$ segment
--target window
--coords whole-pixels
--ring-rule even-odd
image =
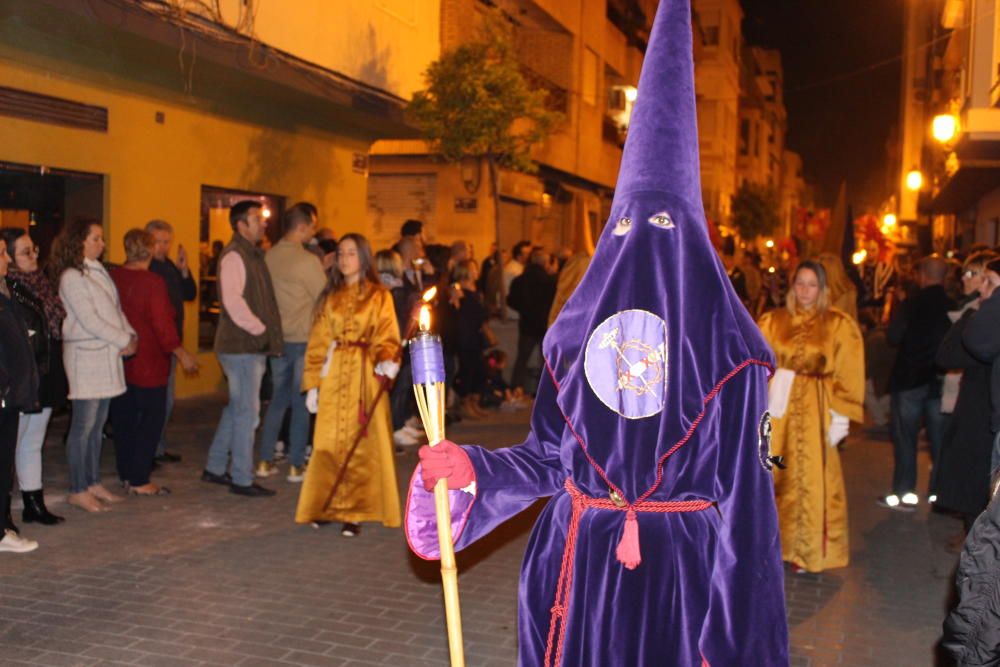
[[[720,30],[721,16],[718,10],[708,12],[700,13],[700,21],[702,29],[702,33],[705,46],[718,46],[720,37]]]
[[[749,154],[750,136],[750,120],[745,118],[740,121],[739,152],[740,156],[746,156]]]
[[[581,95],[584,102],[590,105],[596,105],[597,101],[598,59],[597,54],[589,48],[585,48],[583,56],[583,69],[581,85]]]
[[[700,135],[707,137],[714,137],[717,131],[717,103],[714,101],[702,101],[697,105],[698,125]]]

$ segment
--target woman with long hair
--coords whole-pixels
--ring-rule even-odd
[[[381,283],[373,263],[370,245],[364,236],[351,233],[340,239],[329,282],[317,304],[317,312],[306,349],[302,389],[307,392],[307,407],[317,415],[312,457],[309,463],[297,507],[296,521],[300,523],[342,522],[342,535],[358,535],[361,521],[380,521],[388,527],[400,526],[401,514],[395,470],[389,401],[387,397],[375,404],[381,383],[390,381],[399,370],[400,335],[390,291]]]
[[[33,334],[30,339],[39,375],[38,409],[22,413],[19,420],[15,460],[18,483],[23,501],[22,519],[25,523],[58,524],[65,519],[50,512],[46,507],[42,482],[42,450],[53,409],[65,406],[67,389],[61,354],[61,329],[66,313],[56,290],[39,266],[38,248],[28,233],[21,228],[5,228],[0,231],[0,236],[5,242],[13,261],[8,270],[7,280],[14,302]]]
[[[105,247],[102,225],[94,218],[79,218],[66,225],[54,241],[49,269],[53,279],[58,281],[60,297],[67,312],[63,325],[63,356],[72,404],[72,416],[66,444],[70,478],[69,504],[89,512],[104,512],[108,505],[123,499],[113,494],[100,483],[100,462],[103,426],[107,418],[111,399],[124,393],[126,388],[123,359],[136,353],[138,337],[123,312],[115,284],[99,259]]]
[[[10,494],[14,473],[14,461],[20,412],[30,412],[37,407],[38,377],[27,326],[18,313],[6,282],[6,278],[11,260],[5,241],[0,236],[0,400],[0,480],[0,552],[25,553],[38,548],[38,542],[21,537],[17,529],[10,520]]]
[[[797,571],[818,572],[847,565],[849,559],[846,494],[837,445],[846,437],[850,421],[863,422],[864,372],[864,345],[857,323],[848,315],[830,305],[826,273],[820,262],[802,261],[795,270],[785,307],[773,310],[760,317],[759,326],[775,353],[778,368],[771,383],[770,424],[761,423],[762,448],[770,428],[770,455],[782,457],[784,468],[774,470],[783,557]]]

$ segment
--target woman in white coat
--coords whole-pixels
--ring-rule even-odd
[[[59,283],[59,295],[68,313],[63,324],[63,355],[72,405],[72,417],[66,443],[70,477],[69,504],[90,512],[101,512],[122,498],[107,490],[100,482],[100,463],[102,432],[112,398],[125,392],[126,388],[122,358],[135,353],[137,340],[135,333],[122,311],[116,287],[99,259],[105,247],[102,227],[96,219],[82,218],[66,224],[53,244],[50,265],[53,279]]]

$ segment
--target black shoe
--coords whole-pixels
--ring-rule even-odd
[[[182,456],[178,454],[167,451],[164,451],[162,454],[155,457],[154,461],[158,463],[177,463],[182,461]]]
[[[242,486],[234,484],[230,484],[230,492],[234,494],[251,497],[267,497],[276,495],[276,491],[262,486],[256,483],[246,486]]]
[[[213,473],[207,470],[203,470],[201,481],[228,486],[232,484],[232,478],[228,473],[218,474]]]
[[[26,492],[22,492],[24,508],[22,514],[22,520],[26,523],[39,523],[43,525],[55,525],[64,521],[63,517],[55,515],[48,511],[44,501],[43,490],[40,489],[36,491]]]
[[[345,522],[342,527],[341,534],[346,537],[352,537],[357,536],[361,532],[361,528],[360,524],[354,523],[349,523]]]

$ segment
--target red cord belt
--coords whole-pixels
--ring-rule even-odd
[[[363,340],[336,340],[337,347],[335,349],[353,348],[361,350],[362,358],[361,381],[358,411],[358,424],[360,425],[362,436],[367,435],[367,428],[370,418],[365,405],[365,397],[367,392],[366,373],[364,367],[365,360],[367,359],[370,343]]]
[[[573,567],[580,520],[587,508],[625,512],[626,518],[622,539],[617,549],[617,557],[627,569],[635,569],[641,561],[639,548],[636,512],[665,513],[693,512],[702,511],[711,507],[714,503],[704,500],[676,501],[655,501],[645,500],[632,504],[627,503],[619,495],[613,498],[596,498],[584,495],[575,485],[571,479],[566,479],[564,486],[572,500],[572,512],[567,531],[565,544],[554,604],[551,610],[550,625],[544,664],[547,667],[557,667],[562,663],[564,641],[573,576]]]

